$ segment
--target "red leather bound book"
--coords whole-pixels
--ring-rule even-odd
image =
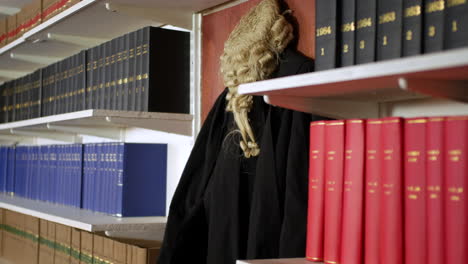
[[[447,117],[445,129],[445,200],[445,248],[446,252],[444,262],[452,264],[464,264],[468,263],[468,240],[467,225],[468,227],[467,217],[468,211],[466,197],[466,193],[468,190],[467,154],[468,148],[468,117]]]
[[[342,213],[342,200],[343,178],[344,135],[345,129],[344,121],[326,121],[325,134],[325,150],[326,154],[325,159],[325,177],[326,181],[325,188],[325,202],[324,221],[325,225],[324,234],[324,262],[332,264],[339,263],[340,259],[340,252]]]
[[[403,263],[403,212],[402,189],[402,120],[399,118],[384,118],[382,122],[381,140],[383,153],[381,168],[382,181],[381,198],[380,231],[380,264],[399,264]]]
[[[323,261],[323,253],[324,211],[324,181],[325,179],[324,172],[325,142],[324,144],[325,134],[325,121],[317,121],[310,124],[310,143],[309,166],[309,189],[308,210],[307,235],[306,258],[311,261]]]
[[[426,213],[427,254],[427,264],[439,264],[444,262],[444,249],[443,224],[444,220],[443,201],[442,191],[444,186],[443,179],[443,158],[444,124],[444,118],[439,117],[428,119],[426,130],[426,151],[427,155],[426,162]]]
[[[381,181],[381,157],[382,153],[380,136],[381,132],[382,122],[380,119],[369,119],[366,123],[366,144],[365,177],[365,196],[364,221],[365,225],[364,230],[364,264],[374,264],[380,262],[379,246],[380,236],[379,234],[380,230],[380,203]]]
[[[347,264],[362,264],[363,220],[363,200],[364,178],[364,151],[365,129],[363,120],[347,120],[345,130],[345,149],[344,172],[343,199],[342,232],[341,241],[343,241],[341,248],[341,259],[340,263]]]
[[[426,130],[427,118],[409,118],[404,121],[404,213],[405,263],[418,264],[427,264],[426,243],[426,157]]]

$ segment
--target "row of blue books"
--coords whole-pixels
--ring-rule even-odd
[[[77,207],[118,216],[164,216],[166,209],[166,188],[167,144],[103,143],[94,144],[0,147],[0,191],[26,198]]]

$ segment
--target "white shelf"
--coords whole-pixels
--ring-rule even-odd
[[[237,260],[236,264],[305,264],[318,263],[316,262],[312,262],[308,261],[304,258],[290,258],[288,259],[274,259],[254,260]]]
[[[84,39],[94,39],[106,41],[149,25],[158,26],[169,24],[184,28],[191,29],[192,21],[192,14],[201,10],[226,2],[226,0],[179,0],[175,1],[163,0],[115,0],[111,1],[99,0],[83,0],[27,32],[18,39],[0,49],[0,71],[5,70],[18,72],[18,74],[2,74],[0,81],[4,81],[32,72],[37,69],[45,66],[46,62],[62,59],[72,55],[82,50],[97,45],[92,41],[85,45],[81,41],[75,45],[61,41],[50,40],[46,37],[49,33],[53,35],[70,36],[71,40],[80,37]],[[45,58],[43,63],[20,60],[11,58],[9,53],[13,53],[20,58],[24,55],[39,55]],[[106,7],[107,2],[111,3],[109,11]]]
[[[124,217],[120,218],[76,208],[53,204],[45,202],[31,200],[0,194],[0,208],[11,210],[16,212],[33,216],[39,218],[69,226],[90,232],[105,231],[111,232],[126,231],[130,230],[144,232],[153,232],[156,230],[164,230],[167,217]]]
[[[88,135],[114,139],[121,141],[125,141],[125,129],[135,127],[188,136],[192,136],[192,122],[193,116],[188,114],[159,113],[151,112],[130,112],[126,111],[94,110],[93,109],[75,112],[20,121],[0,124],[0,135],[6,138],[11,137],[17,142],[17,138],[26,137],[50,138],[61,141],[80,142],[79,135]]]
[[[318,114],[336,118],[344,118],[355,117],[368,118],[388,115],[388,111],[383,111],[386,104],[411,100],[419,100],[431,97],[436,97],[468,103],[468,48],[459,49],[424,55],[366,64],[323,71],[274,79],[241,85],[239,89],[239,94],[264,95],[267,102],[274,105],[310,113]],[[465,104],[464,110],[468,113],[468,104]]]

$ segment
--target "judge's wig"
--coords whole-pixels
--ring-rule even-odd
[[[230,35],[224,46],[224,51],[221,57],[221,73],[223,77],[225,86],[229,89],[227,97],[228,103],[226,110],[232,112],[238,129],[237,130],[241,135],[241,139],[240,146],[244,153],[245,157],[257,156],[260,151],[256,141],[255,136],[249,123],[248,115],[253,103],[252,96],[246,95],[240,95],[237,93],[238,85],[245,83],[253,82],[266,79],[274,72],[278,64],[278,56],[286,47],[293,38],[293,27],[286,20],[280,12],[280,8],[278,0],[264,0],[255,7],[250,10],[240,21]]]

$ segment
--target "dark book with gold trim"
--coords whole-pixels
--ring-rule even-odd
[[[444,26],[444,49],[450,49],[463,47],[468,46],[468,5],[467,0],[446,0],[446,10]]]
[[[337,0],[316,0],[316,28],[315,37],[316,41],[315,54],[315,71],[317,71],[335,68],[338,64],[338,59],[337,50],[339,41],[337,31],[337,25],[341,24],[336,20],[340,17],[338,13],[338,4]]]
[[[356,0],[342,0],[341,4],[342,10],[342,16],[340,29],[341,35],[341,45],[340,49],[341,59],[341,66],[349,66],[355,64],[355,29],[356,7]]]
[[[377,5],[377,46],[376,50],[377,52],[376,59],[379,61],[401,57],[402,53],[402,16],[403,0],[378,0]]]
[[[404,0],[403,5],[403,43],[403,56],[409,56],[416,55],[422,53],[422,15],[422,8],[423,0]]]
[[[445,0],[425,0],[424,5],[424,41],[424,46],[423,48],[425,53],[443,50],[444,34],[444,24]]]
[[[366,63],[375,61],[376,30],[376,14],[377,4],[376,0],[356,0],[356,30],[355,59],[356,64]]]

